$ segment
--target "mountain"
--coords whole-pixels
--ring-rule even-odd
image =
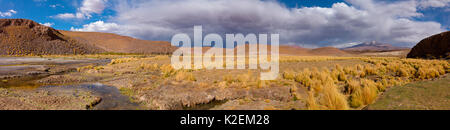
[[[25,19],[0,19],[0,55],[29,55],[58,54],[85,54],[102,52],[103,50],[90,45],[81,43],[71,38],[60,33],[59,31],[47,26],[41,25],[33,21]]]
[[[154,41],[142,40],[126,36],[119,35],[110,33],[92,32],[83,32],[63,31],[59,31],[63,34],[77,40],[77,41],[91,45],[102,49],[107,52],[124,53],[129,53],[152,54],[169,54],[176,50],[178,47],[171,46],[170,42],[164,41]]]
[[[390,44],[377,42],[378,41],[373,41],[371,42],[367,42],[363,43],[353,46],[345,48],[344,48],[341,50],[352,52],[381,52],[392,51],[408,49],[408,48],[401,47],[397,47]]]
[[[330,56],[339,56],[350,55],[350,54],[337,48],[333,47],[320,47],[322,48],[318,48],[310,50],[309,53],[313,55]]]
[[[432,58],[430,59],[439,58],[443,58],[450,59],[450,31],[449,31],[434,35],[424,39],[417,44],[411,51],[407,56],[409,58]]]

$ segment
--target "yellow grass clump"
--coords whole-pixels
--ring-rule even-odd
[[[315,96],[314,98],[314,93],[313,91],[309,91],[308,93],[308,97],[306,102],[307,106],[307,109],[310,110],[320,110],[319,104],[318,106]]]
[[[339,92],[336,85],[331,83],[327,83],[324,87],[323,89],[323,93],[322,104],[324,104],[328,109],[333,110],[345,110],[349,109],[349,108],[346,96]]]
[[[361,89],[361,86],[359,81],[357,80],[347,80],[346,94],[351,94],[360,89]]]
[[[359,107],[363,105],[367,105],[373,103],[373,100],[374,102],[376,98],[378,93],[378,89],[375,82],[371,80],[367,79],[362,79],[361,82],[362,88],[356,89],[352,95],[351,96],[351,100],[350,105],[353,107]]]
[[[162,73],[163,77],[168,78],[166,77],[170,77],[176,74],[177,71],[170,65],[169,64],[165,64],[161,66],[160,69]]]
[[[283,78],[289,80],[294,80],[295,78],[295,73],[290,71],[285,71],[283,74]]]
[[[175,80],[178,81],[185,81],[183,80],[192,81],[196,81],[196,80],[195,76],[191,73],[185,72],[186,71],[181,71],[177,73],[175,77]]]
[[[141,64],[138,68],[139,71],[143,70],[146,71],[155,71],[159,69],[159,67],[157,63],[149,64],[145,63],[141,63]]]
[[[126,63],[139,60],[138,58],[120,58],[116,59],[112,59],[110,63],[108,64],[111,65],[117,64]]]

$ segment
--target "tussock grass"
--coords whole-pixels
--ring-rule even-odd
[[[283,74],[283,78],[289,80],[294,80],[295,78],[295,73],[291,71],[285,71]]]
[[[319,104],[318,106],[315,96],[314,98],[314,93],[313,91],[309,91],[308,93],[308,97],[306,101],[307,106],[308,110],[320,110]]]
[[[322,104],[324,104],[328,109],[333,110],[345,110],[349,109],[348,103],[345,95],[340,92],[338,90],[336,85],[332,83],[328,83],[324,86],[323,93]]]
[[[359,58],[348,58],[351,59],[359,59],[371,64],[367,65],[363,65],[345,66],[337,65],[333,68],[329,69],[325,68],[320,70],[315,67],[301,71],[295,74],[291,71],[285,71],[282,75],[283,79],[289,80],[293,80],[310,90],[308,93],[314,93],[322,96],[316,97],[312,94],[308,95],[307,103],[308,109],[314,109],[318,106],[324,106],[328,109],[349,109],[348,105],[354,108],[356,108],[373,103],[376,99],[380,92],[384,92],[388,87],[405,84],[414,81],[436,78],[449,72],[449,65],[448,61],[432,60],[408,59],[385,57],[361,57]],[[313,60],[309,58],[303,59],[290,57],[284,62],[314,62],[324,60],[338,60],[342,58],[329,58],[322,57],[317,60]],[[312,102],[317,98],[321,98],[320,102]],[[347,106],[342,104],[347,104],[341,99],[345,99],[348,103]],[[340,86],[344,89],[341,90],[339,86]],[[347,101],[347,96],[349,97]]]
[[[178,81],[196,81],[196,80],[195,76],[191,73],[183,71],[181,71],[177,73],[175,77],[175,80]]]
[[[157,63],[149,64],[145,63],[141,63],[141,64],[138,68],[137,70],[139,71],[143,71],[141,70],[146,71],[155,71],[159,70],[159,65]]]
[[[90,70],[101,70],[100,72],[111,72],[120,74],[134,71],[138,74],[143,74],[147,77],[152,77],[152,83],[145,83],[148,81],[139,82],[139,84],[149,84],[154,86],[163,85],[172,81],[177,81],[190,82],[200,88],[215,87],[227,88],[225,87],[245,88],[248,90],[261,88],[265,86],[284,87],[288,87],[290,91],[288,97],[295,100],[305,96],[306,107],[311,110],[326,109],[338,110],[347,109],[357,109],[374,102],[380,93],[393,86],[405,84],[411,82],[436,78],[450,72],[449,61],[435,60],[407,59],[387,57],[315,57],[281,56],[282,62],[288,65],[299,65],[291,62],[310,62],[315,65],[301,68],[294,66],[290,66],[284,70],[281,67],[279,79],[272,81],[263,81],[259,80],[257,71],[230,71],[226,70],[212,71],[205,69],[195,70],[175,70],[171,65],[166,62],[157,62],[163,60],[169,61],[169,56],[155,56],[153,57],[142,57],[120,58],[112,60],[110,64],[101,67],[88,66],[79,68],[79,71]],[[337,64],[333,65],[333,62],[327,62],[326,68],[320,64],[316,66],[314,62],[343,60],[358,61],[353,64]],[[215,77],[205,77],[211,74]],[[151,73],[139,73],[141,72],[153,72]]]
[[[346,90],[346,94],[351,94],[355,92],[356,92],[356,91],[361,89],[360,81],[356,80],[348,80],[346,81],[347,83]]]
[[[162,78],[163,77],[165,78],[170,77],[176,74],[177,72],[171,65],[167,64],[163,65],[160,67],[160,69],[162,74]]]

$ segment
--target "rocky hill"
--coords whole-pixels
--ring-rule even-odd
[[[450,59],[450,31],[449,31],[438,34],[437,34],[422,40],[415,46],[407,56],[409,58],[432,58],[430,59],[439,58],[443,58]]]
[[[103,50],[89,45],[78,42],[75,40],[60,33],[59,31],[47,26],[41,25],[33,21],[24,19],[0,19],[0,55],[33,55],[56,54],[81,54],[96,53],[104,51]]]

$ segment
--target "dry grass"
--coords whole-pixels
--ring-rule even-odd
[[[308,94],[307,102],[306,100],[308,110],[320,110],[319,104],[318,106],[315,96],[314,98],[314,93],[313,91],[309,91]]]
[[[299,57],[287,57],[284,62],[314,62],[324,60],[360,59],[373,65],[363,65],[347,66],[343,67],[337,64],[334,68],[323,68],[320,70],[315,67],[312,68],[312,71],[305,69],[296,74],[292,74],[292,70],[286,71],[282,74],[282,77],[287,80],[293,80],[305,87],[309,88],[310,93],[314,92],[317,96],[315,98],[313,94],[309,93],[307,103],[309,109],[315,109],[318,105],[324,106],[328,109],[349,109],[348,105],[354,108],[356,108],[373,103],[381,91],[384,92],[386,88],[397,85],[402,85],[414,81],[436,78],[448,72],[449,64],[447,61],[431,60],[406,59],[386,57],[380,58],[359,57],[345,58],[319,57],[313,57],[302,59]],[[313,99],[319,97],[323,100],[316,105]],[[348,103],[341,100],[346,99],[346,94],[349,98]],[[338,89],[340,85],[344,89]]]
[[[280,74],[278,79],[273,81],[263,81],[259,80],[259,70],[210,70],[206,69],[192,70],[175,70],[170,64],[170,58],[167,56],[158,56],[154,57],[138,57],[120,58],[112,60],[110,64],[101,67],[91,66],[84,67],[79,71],[82,73],[97,69],[101,70],[98,75],[105,75],[112,72],[118,73],[115,78],[124,76],[127,83],[133,81],[133,86],[139,86],[146,89],[138,89],[138,91],[145,91],[172,83],[173,81],[177,81],[181,85],[191,85],[201,88],[228,88],[238,90],[244,89],[244,93],[250,90],[265,89],[273,89],[271,87],[288,87],[290,91],[285,94],[295,101],[303,101],[306,103],[305,107],[312,110],[323,109],[341,110],[344,109],[359,109],[374,102],[380,93],[393,86],[400,85],[416,81],[436,78],[449,72],[449,61],[433,60],[407,59],[387,57],[300,57],[290,56],[286,57],[282,56],[283,62],[279,65],[283,66],[290,65],[287,67],[280,67]],[[308,62],[308,66],[295,66],[297,62]],[[205,92],[202,89],[193,91]],[[265,99],[271,95],[264,95]],[[342,64],[346,62],[350,62],[347,64]]]
[[[332,83],[328,83],[324,86],[323,93],[322,104],[323,104],[328,108],[326,109],[335,110],[345,110],[349,109],[348,103],[345,95],[340,92],[338,90],[336,85]]]
[[[376,85],[374,81],[366,79],[362,79],[361,82],[361,86],[363,87],[360,87],[354,90],[354,93],[351,94],[351,106],[356,108],[361,106],[363,105],[367,105],[373,103],[376,98],[378,94],[378,90]]]
[[[356,92],[356,91],[361,89],[360,81],[356,80],[347,80],[346,93],[347,94],[351,94],[355,92]]]
[[[196,80],[195,76],[191,73],[183,71],[181,71],[177,73],[175,77],[175,80],[178,81],[196,81]]]
[[[170,77],[176,74],[177,72],[171,65],[165,64],[166,65],[162,65],[160,68],[160,69],[162,73],[162,77],[166,78],[169,77]]]

